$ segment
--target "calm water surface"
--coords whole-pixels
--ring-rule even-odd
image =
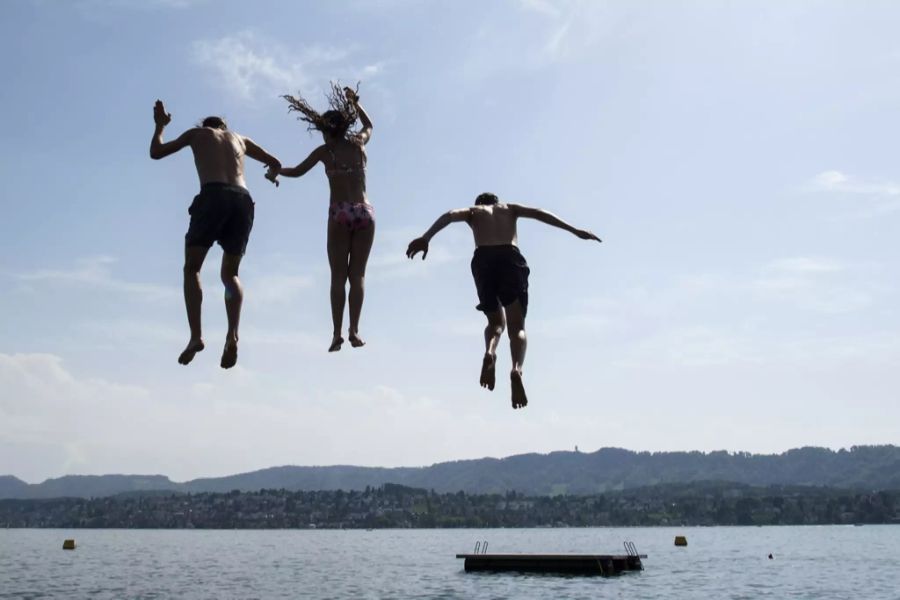
[[[0,530],[0,598],[446,598],[510,599],[565,598],[669,598],[738,599],[777,598],[900,600],[900,526],[828,527],[426,530],[330,531]],[[551,552],[620,553],[624,539],[633,540],[641,552],[648,554],[644,571],[611,578],[504,574],[466,574],[454,554],[472,551],[476,540],[488,540],[490,552]],[[77,538],[77,551],[61,551],[62,540],[68,537]],[[676,549],[673,544],[675,534],[686,535],[690,546]]]

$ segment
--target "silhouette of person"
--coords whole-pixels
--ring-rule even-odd
[[[584,240],[602,241],[590,231],[578,229],[550,213],[540,209],[509,203],[501,203],[496,195],[484,192],[477,197],[474,206],[449,211],[439,217],[423,235],[410,243],[406,255],[411,259],[420,251],[425,260],[431,238],[448,225],[455,222],[466,222],[472,230],[476,247],[471,263],[471,267],[479,302],[476,308],[486,314],[487,325],[484,331],[485,349],[480,377],[480,386],[493,391],[495,383],[496,350],[503,332],[507,327],[512,359],[511,380],[511,399],[513,409],[527,406],[527,398],[522,380],[523,366],[527,344],[525,321],[528,304],[528,279],[530,270],[517,245],[517,219],[530,218],[567,231]]]
[[[374,209],[368,201],[366,191],[366,171],[367,157],[365,146],[371,137],[372,122],[360,104],[357,92],[349,88],[341,89],[332,82],[329,97],[330,110],[320,114],[301,97],[283,96],[289,103],[289,110],[300,113],[299,119],[307,123],[308,129],[320,131],[325,141],[294,168],[270,168],[267,176],[275,182],[278,175],[286,177],[302,177],[320,161],[324,166],[330,189],[329,213],[327,228],[327,253],[331,273],[330,296],[333,327],[333,336],[328,352],[339,351],[344,341],[341,334],[345,304],[349,298],[349,323],[348,340],[354,348],[366,345],[359,335],[359,323],[365,292],[365,272],[375,233]],[[352,129],[358,119],[363,124],[359,132]],[[348,299],[346,288],[348,278],[350,286]]]
[[[239,266],[246,249],[254,217],[254,203],[246,187],[244,176],[244,155],[248,156],[273,168],[279,168],[280,162],[248,138],[231,131],[221,117],[206,117],[200,126],[189,129],[172,141],[163,142],[162,132],[172,119],[161,101],[157,99],[153,112],[155,129],[150,146],[150,157],[155,160],[162,159],[186,147],[191,147],[201,187],[189,208],[190,222],[185,238],[184,297],[190,332],[190,340],[178,359],[179,364],[188,365],[205,346],[202,335],[201,320],[202,290],[200,280],[200,271],[207,253],[214,242],[218,242],[223,251],[220,275],[225,288],[225,303],[228,325],[225,344],[220,364],[225,369],[233,367],[237,362],[238,332],[243,291],[238,275]]]

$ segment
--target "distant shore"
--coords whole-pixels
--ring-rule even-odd
[[[442,493],[392,484],[359,491],[293,491],[269,489],[253,492],[183,494],[168,492],[122,494],[103,498],[12,499],[0,500],[0,528],[293,529],[331,529],[516,527],[790,525],[879,524],[900,523],[900,490],[870,492],[820,487],[786,486],[756,486],[719,482],[703,482],[687,484],[670,484],[596,495],[527,496],[519,493],[489,494]]]

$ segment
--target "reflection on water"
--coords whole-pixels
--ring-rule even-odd
[[[900,599],[900,526],[830,527],[735,527],[689,528],[302,531],[23,530],[0,530],[0,598],[414,598],[709,598],[833,598]],[[622,541],[633,540],[646,555],[645,571],[613,578],[502,574],[466,574],[454,554],[472,551],[477,540],[489,540],[491,552],[546,552],[623,553]],[[62,551],[62,541],[69,536],[77,539],[77,551]],[[689,546],[677,549],[673,543],[675,534],[687,535]]]

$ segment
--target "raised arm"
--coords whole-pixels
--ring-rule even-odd
[[[150,157],[155,160],[161,159],[174,153],[190,145],[192,135],[194,130],[187,130],[174,140],[169,142],[163,142],[162,137],[163,130],[171,121],[171,113],[166,113],[163,103],[158,99],[154,106],[153,113],[155,125],[155,130],[150,145]]]
[[[357,136],[363,144],[367,144],[371,137],[373,126],[372,122],[370,118],[359,102],[359,96],[354,90],[345,86],[344,91],[345,95],[350,102],[352,102],[358,114],[362,125],[362,129]]]
[[[449,211],[440,216],[422,236],[413,240],[409,245],[406,254],[411,260],[419,251],[423,252],[422,260],[426,258],[428,251],[428,246],[431,239],[440,231],[453,222],[468,221],[470,214],[470,209],[458,209]]]
[[[518,217],[534,219],[549,225],[565,230],[582,239],[589,240],[601,241],[596,235],[589,231],[576,228],[550,212],[541,209],[513,204],[508,204],[514,213]]]

